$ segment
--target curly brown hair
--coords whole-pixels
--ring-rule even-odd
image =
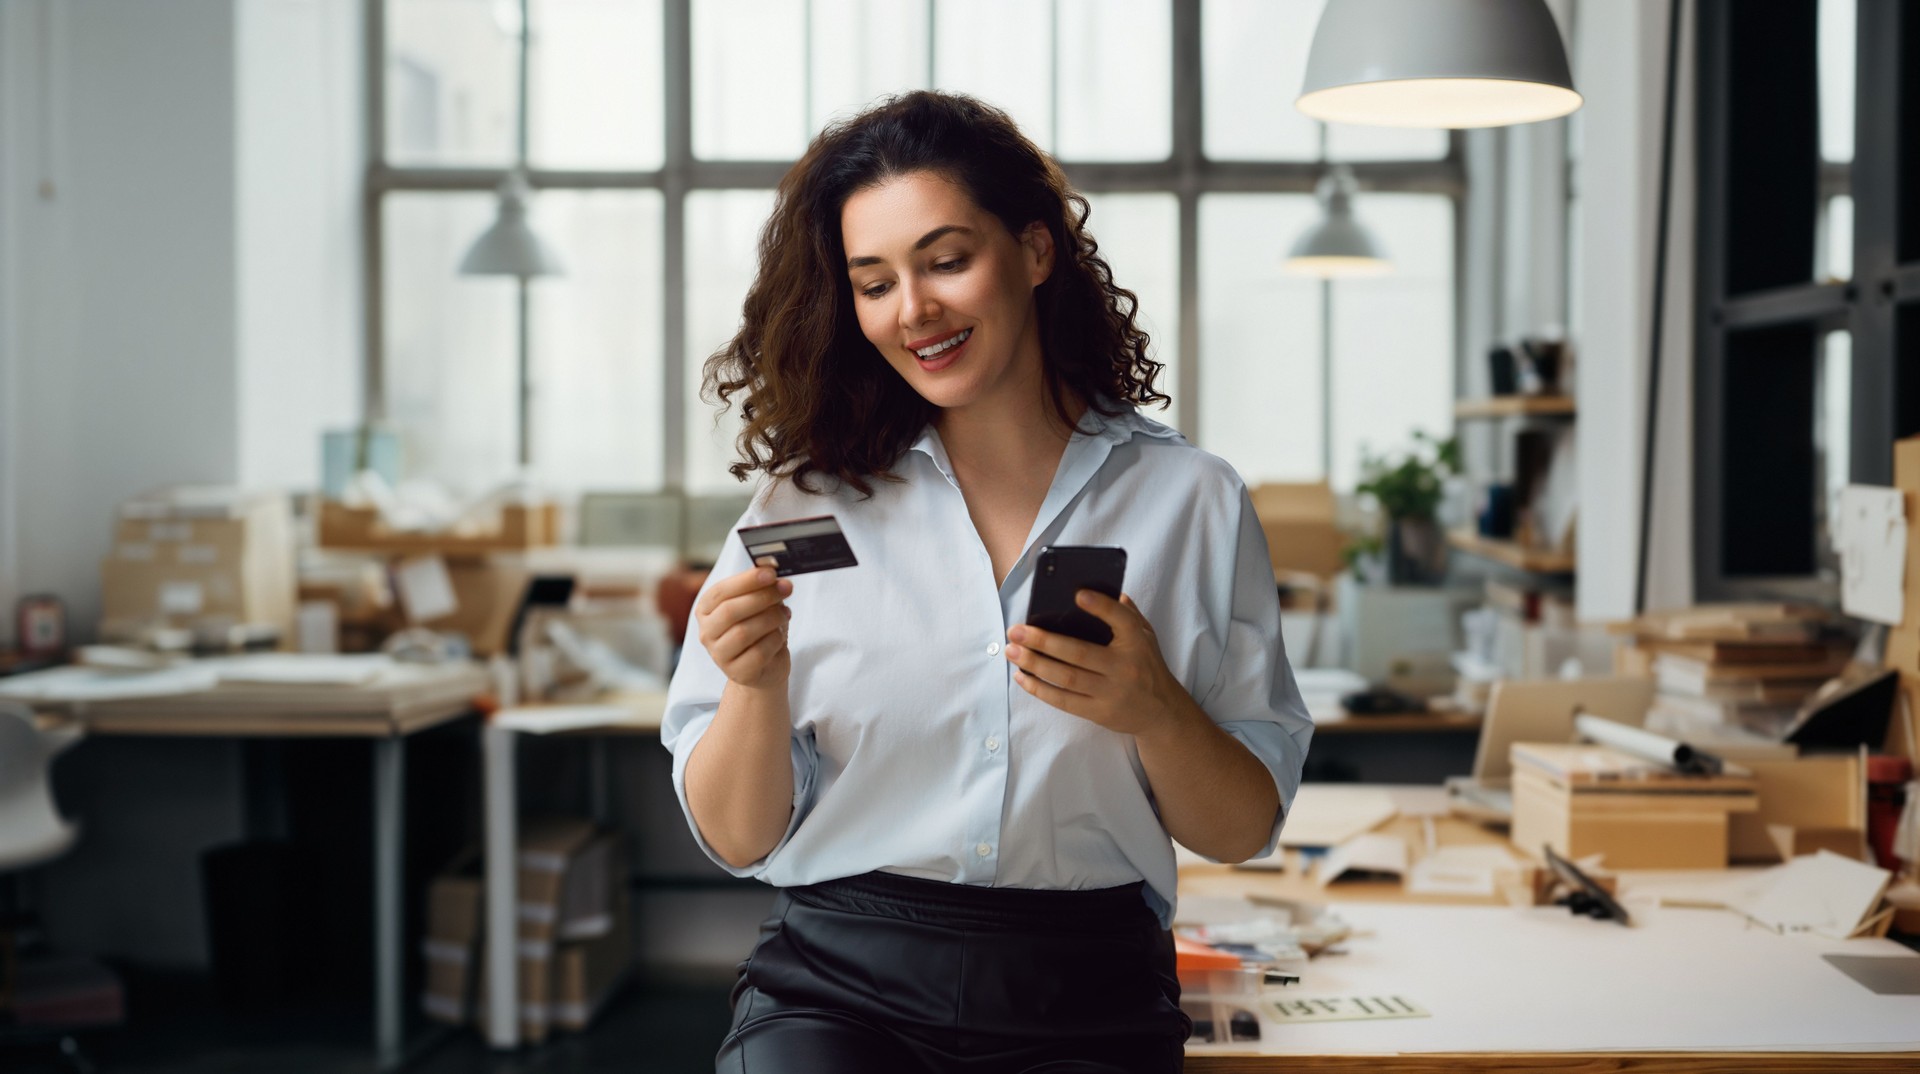
[[[1022,134],[1005,112],[965,95],[918,91],[892,97],[823,131],[779,184],[774,209],[759,238],[757,275],[745,299],[741,329],[705,363],[703,395],[723,409],[741,392],[739,448],[742,459],[729,469],[741,481],[758,469],[814,493],[809,476],[830,476],[870,496],[870,479],[900,480],[891,470],[937,410],[914,390],[863,335],[855,312],[841,229],[841,211],[850,195],[899,175],[928,171],[955,183],[1016,235],[1036,220],[1048,227],[1055,249],[1054,270],[1035,290],[1047,391],[1064,424],[1072,426],[1068,391],[1106,416],[1117,414],[1120,406],[1171,402],[1153,386],[1163,366],[1148,357],[1149,337],[1137,324],[1138,297],[1117,285],[1087,226],[1090,208],[1052,159]]]

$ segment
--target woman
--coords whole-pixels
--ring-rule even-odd
[[[1265,541],[1237,475],[1133,407],[1161,401],[1132,294],[1115,286],[1085,227],[1087,204],[1002,112],[965,97],[916,91],[827,129],[781,183],[738,335],[708,362],[707,383],[723,401],[743,394],[740,476],[770,477],[741,526],[833,514],[860,562],[855,568],[778,579],[733,540],[697,600],[663,729],[678,794],[702,849],[733,873],[782,888],[734,994],[734,1025],[719,1054],[720,1071],[1176,1071],[1186,1034],[1168,936],[1176,876],[1170,837],[1215,860],[1244,860],[1273,846],[1312,731],[1280,645],[1277,603]],[[1036,554],[1046,545],[1118,545],[1130,554],[1122,599],[1082,590],[1079,605],[1113,628],[1105,648],[1023,625]]]

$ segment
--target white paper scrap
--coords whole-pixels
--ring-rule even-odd
[[[1500,845],[1449,845],[1437,848],[1413,866],[1408,875],[1407,886],[1408,893],[1435,895],[1490,896],[1495,894],[1498,873],[1514,870],[1518,865],[1512,855]]]
[[[1842,605],[1845,614],[1896,626],[1902,621],[1904,610],[1904,573],[1907,556],[1908,526],[1904,509],[1904,493],[1899,489],[1850,485],[1840,490],[1835,531],[1843,566]]]
[[[436,554],[405,559],[394,568],[394,582],[409,621],[423,623],[446,616],[458,610],[459,605],[444,561]]]
[[[1385,788],[1315,783],[1302,785],[1287,809],[1280,840],[1282,846],[1333,846],[1368,831],[1396,815],[1397,807],[1392,796]]]
[[[358,686],[374,682],[395,666],[393,660],[383,654],[303,654],[260,654],[233,658],[218,664],[221,683],[309,687]]]
[[[1367,833],[1355,837],[1329,851],[1318,865],[1318,883],[1324,887],[1348,873],[1380,873],[1402,876],[1407,872],[1408,848],[1403,838],[1385,833]]]
[[[635,711],[625,706],[606,704],[549,704],[502,709],[493,715],[492,723],[522,733],[543,734],[623,725],[636,722]]]
[[[99,701],[168,696],[213,690],[217,683],[217,671],[203,663],[190,663],[158,670],[130,672],[71,665],[13,676],[0,681],[0,698],[47,703]]]
[[[1888,871],[1823,850],[1766,870],[1730,906],[1756,923],[1777,932],[1816,932],[1838,938],[1849,937],[1878,905],[1892,876]]]

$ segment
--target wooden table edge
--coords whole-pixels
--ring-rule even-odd
[[[78,725],[89,735],[124,737],[342,738],[377,738],[406,736],[457,720],[476,710],[469,701],[442,710],[409,714],[395,719],[383,713],[340,714],[302,714],[272,717],[222,715],[216,713],[197,716],[120,716],[112,715],[68,717],[64,723]]]
[[[1772,1074],[1809,1074],[1920,1069],[1920,1051],[1880,1052],[1819,1051],[1755,1052],[1690,1050],[1686,1051],[1346,1053],[1338,1054],[1189,1052],[1183,1065],[1187,1074],[1271,1074],[1275,1071],[1364,1071],[1368,1074],[1457,1074],[1461,1071],[1542,1072],[1549,1074],[1708,1074],[1712,1072],[1768,1072]]]

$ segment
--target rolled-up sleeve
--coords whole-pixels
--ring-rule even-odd
[[[687,639],[671,681],[661,731],[662,742],[672,755],[671,782],[696,843],[709,858],[732,875],[757,878],[788,843],[809,812],[818,757],[812,736],[795,734],[790,738],[793,770],[793,808],[789,823],[776,846],[763,858],[744,867],[731,866],[706,842],[693,815],[686,788],[686,767],[689,757],[714,720],[726,679],[699,640],[697,623],[690,613]],[[717,581],[745,570],[750,565],[738,541],[729,539],[701,593]]]
[[[1313,727],[1286,656],[1281,631],[1279,602],[1266,540],[1246,492],[1242,488],[1229,597],[1230,611],[1220,667],[1213,683],[1199,702],[1220,728],[1242,743],[1267,767],[1274,780],[1282,808],[1258,857],[1270,854],[1277,844],[1285,818],[1297,793]]]

